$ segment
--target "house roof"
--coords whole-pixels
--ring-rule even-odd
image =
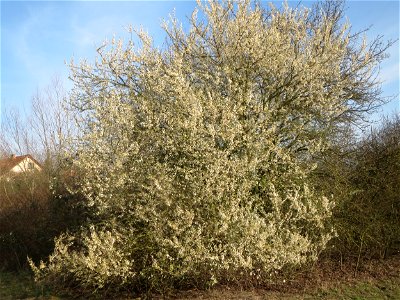
[[[1,159],[0,160],[0,174],[3,174],[8,172],[13,168],[24,160],[24,159],[29,158],[36,164],[40,167],[42,167],[40,163],[33,158],[30,154],[26,154],[28,155],[15,156],[11,156],[7,158]]]

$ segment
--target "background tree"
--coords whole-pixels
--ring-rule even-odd
[[[1,127],[0,140],[0,153],[5,156],[17,153],[36,153],[34,144],[31,137],[28,132],[28,127],[26,121],[18,110],[14,109],[5,109],[4,113],[4,117],[2,121]]]
[[[32,99],[31,112],[21,112],[15,109],[7,110],[1,124],[0,137],[0,158],[8,157],[12,154],[31,154],[42,163],[43,168],[41,172],[26,172],[9,179],[4,174],[0,174],[0,269],[16,270],[27,266],[27,255],[36,261],[49,255],[54,247],[54,238],[67,229],[78,225],[81,219],[78,210],[74,207],[77,201],[66,191],[64,182],[71,180],[69,170],[65,170],[64,156],[67,149],[68,141],[74,133],[71,111],[65,110],[65,102],[67,95],[63,88],[60,80],[55,78],[49,86],[37,92]]]
[[[274,271],[298,265],[317,258],[333,234],[329,219],[334,201],[322,191],[315,190],[311,174],[318,162],[316,158],[329,148],[332,136],[347,123],[359,121],[363,114],[379,103],[379,83],[374,80],[377,65],[383,59],[385,47],[378,39],[369,44],[350,32],[350,25],[342,22],[342,2],[326,2],[310,9],[289,7],[265,9],[259,4],[212,1],[208,3],[201,3],[190,19],[190,27],[186,33],[175,18],[164,24],[167,39],[163,48],[156,48],[144,32],[138,30],[139,48],[132,40],[127,43],[115,40],[98,48],[98,57],[93,65],[85,61],[78,65],[71,63],[71,77],[75,84],[70,104],[79,112],[81,137],[76,143],[77,155],[73,163],[83,174],[78,191],[84,195],[91,213],[86,230],[61,236],[47,264],[34,269],[38,278],[46,278],[61,285],[73,282],[92,292],[120,286],[156,290],[171,286],[205,286],[218,282],[236,282],[240,280],[263,280]]]
[[[49,85],[42,89],[37,91],[32,97],[30,110],[22,112],[12,108],[5,111],[3,120],[1,125],[0,142],[0,151],[8,155],[13,154],[31,154],[41,162],[45,162],[50,165],[57,165],[60,159],[60,155],[66,151],[69,139],[73,136],[77,134],[74,124],[72,110],[67,109],[67,94],[59,78],[54,77]]]
[[[374,129],[356,144],[351,155],[344,166],[342,177],[346,183],[347,189],[342,187],[343,191],[347,191],[346,195],[338,203],[334,217],[338,231],[338,238],[335,242],[336,251],[340,251],[343,256],[348,257],[368,258],[375,257],[383,258],[400,250],[400,203],[399,198],[400,188],[400,119],[399,115],[395,115],[391,118],[386,118],[379,127]]]

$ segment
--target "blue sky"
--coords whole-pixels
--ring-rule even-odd
[[[43,88],[50,83],[52,77],[57,76],[62,79],[68,89],[71,85],[68,79],[68,68],[65,63],[73,57],[75,61],[85,58],[93,60],[96,48],[107,38],[111,39],[114,33],[117,37],[129,38],[126,29],[129,24],[135,27],[143,26],[154,38],[156,43],[162,43],[164,36],[160,24],[174,9],[178,18],[185,22],[197,4],[193,1],[84,1],[1,1],[1,111],[12,106],[22,109],[29,110],[30,99],[37,89]],[[378,35],[384,35],[384,39],[399,39],[399,1],[348,1],[346,14],[355,31],[361,30],[373,25],[367,35],[369,40]],[[399,90],[399,43],[397,42],[389,51],[391,57],[382,64],[381,79],[385,81],[383,86],[384,96],[397,95],[394,99],[384,107],[383,112],[390,113],[395,110],[400,111]],[[303,1],[306,6],[311,2]]]

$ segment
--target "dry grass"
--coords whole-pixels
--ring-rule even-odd
[[[356,262],[348,262],[340,263],[339,261],[327,260],[322,261],[307,270],[292,276],[282,276],[276,280],[274,284],[262,287],[248,287],[220,286],[208,291],[198,291],[194,290],[177,293],[170,298],[177,299],[190,299],[194,300],[205,299],[292,299],[400,299],[400,255],[396,255],[384,260],[372,260],[363,262],[356,270]]]
[[[385,260],[372,260],[363,263],[355,273],[355,262],[346,262],[341,264],[337,261],[327,260],[320,262],[313,267],[294,276],[281,277],[276,283],[261,287],[217,286],[207,291],[195,290],[182,291],[160,296],[152,296],[151,299],[187,299],[191,300],[212,299],[218,300],[233,299],[273,300],[284,299],[347,299],[400,299],[400,253]],[[21,299],[70,299],[53,293],[45,288],[34,284],[32,277],[29,273],[0,273],[0,299],[4,300]],[[128,296],[117,299],[133,299]]]

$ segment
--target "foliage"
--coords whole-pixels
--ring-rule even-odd
[[[334,244],[345,255],[377,256],[382,257],[400,250],[400,203],[399,199],[400,185],[400,117],[396,115],[391,119],[386,119],[379,128],[372,130],[370,134],[357,144],[349,161],[343,170],[346,175],[342,176],[346,180],[347,188],[342,189],[348,191],[347,197],[338,203],[334,217],[339,235],[338,241]]]
[[[26,173],[15,176],[0,173],[0,269],[16,270],[27,266],[27,254],[35,261],[49,255],[54,247],[53,239],[68,228],[72,228],[80,224],[84,214],[84,210],[76,205],[79,195],[73,196],[67,191],[65,185],[72,182],[71,166],[65,164],[64,155],[67,148],[69,138],[76,135],[72,122],[72,111],[65,111],[65,105],[66,93],[59,79],[55,78],[45,89],[39,91],[32,97],[30,114],[23,114],[16,110],[6,108],[0,126],[0,157],[10,157],[10,153],[29,154],[42,162],[43,172]]]
[[[91,216],[86,228],[79,232],[62,235],[57,241],[55,251],[47,263],[34,268],[37,279],[58,279],[58,285],[78,285],[90,292],[126,287],[159,291],[171,286],[194,286],[203,287],[220,282],[233,282],[245,278],[265,278],[273,271],[315,260],[334,232],[329,223],[333,201],[313,189],[309,174],[315,168],[314,157],[328,148],[330,136],[345,122],[357,121],[364,111],[379,102],[379,90],[374,78],[374,69],[383,57],[384,48],[377,40],[369,45],[350,33],[348,24],[341,23],[342,10],[340,2],[327,2],[312,9],[283,7],[266,9],[248,2],[213,1],[200,5],[190,19],[190,28],[186,33],[173,17],[164,27],[168,37],[163,48],[156,48],[145,32],[137,31],[140,48],[132,40],[127,44],[114,40],[98,49],[99,57],[93,65],[85,61],[78,65],[71,63],[72,75],[75,87],[70,104],[79,111],[82,136],[77,143],[77,155],[73,163],[83,174],[77,191],[84,195]]]
[[[23,267],[26,263],[26,258],[27,254],[31,255],[36,258],[39,253],[46,255],[52,248],[48,245],[51,241],[46,241],[41,233],[44,228],[44,223],[47,213],[48,200],[50,193],[46,179],[35,172],[35,174],[24,174],[9,180],[4,179],[0,180],[0,256],[0,265],[2,268],[15,269]],[[43,251],[45,247],[48,251]]]
[[[46,170],[23,173],[8,179],[0,177],[0,269],[13,270],[20,270],[27,266],[27,255],[37,262],[50,254],[54,248],[54,238],[67,229],[73,229],[80,226],[84,217],[84,210],[77,205],[78,196],[70,195],[63,187],[62,178],[51,178]]]

